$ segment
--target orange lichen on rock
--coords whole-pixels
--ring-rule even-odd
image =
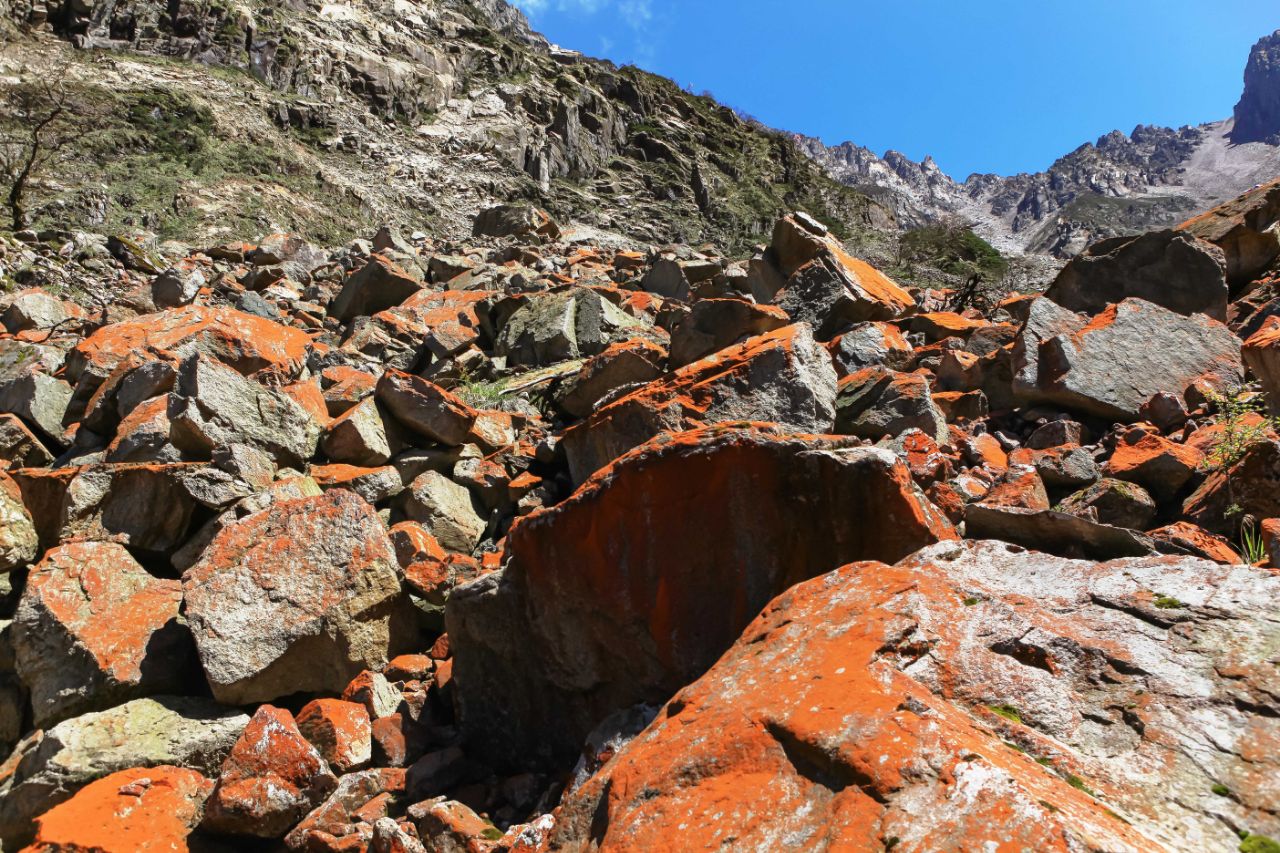
[[[500,738],[527,738],[574,751],[591,726],[610,711],[642,701],[659,701],[706,669],[774,593],[855,557],[877,555],[896,560],[923,545],[956,536],[949,522],[917,492],[907,467],[886,450],[848,447],[842,439],[772,435],[765,426],[739,425],[661,436],[604,468],[564,503],[521,519],[510,532],[502,581],[522,610],[538,618],[509,623],[503,602],[468,595],[487,581],[460,587],[449,597],[448,628],[456,649],[463,716],[499,750]],[[520,720],[491,731],[491,708],[508,704],[522,709]]]
[[[37,817],[38,829],[35,841],[21,853],[151,853],[185,853],[190,849],[186,840],[200,820],[203,804],[213,785],[197,771],[169,766],[121,770],[89,784],[69,800]]]
[[[563,802],[544,850],[674,851],[732,846],[737,849],[1080,850],[1230,849],[1237,840],[1213,813],[1230,807],[1231,819],[1269,833],[1276,823],[1256,780],[1276,768],[1277,721],[1256,710],[1241,714],[1229,697],[1238,689],[1262,697],[1269,679],[1266,648],[1243,630],[1209,614],[1198,625],[1214,635],[1212,653],[1196,639],[1151,631],[1158,608],[1142,598],[1150,583],[1187,597],[1185,608],[1224,606],[1239,618],[1256,619],[1279,581],[1248,567],[1224,567],[1185,558],[1135,559],[1099,565],[1029,553],[998,543],[935,546],[897,565],[854,564],[794,587],[770,604],[706,675],[674,696],[649,727]],[[1223,806],[1211,789],[1217,779],[1250,791],[1247,802]],[[1114,717],[1125,737],[1108,737],[1093,720]],[[1183,695],[1188,683],[1197,683],[1195,699]]]
[[[263,372],[286,378],[295,377],[305,361],[310,338],[305,332],[229,308],[186,306],[106,326],[79,343],[68,356],[68,374],[74,379],[87,372],[103,378],[132,355],[143,354],[149,357],[176,361],[179,348],[185,355],[193,350],[207,354],[246,374]]]

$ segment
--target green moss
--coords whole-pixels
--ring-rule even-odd
[[[1023,721],[1017,708],[1011,705],[1004,704],[998,705],[991,705],[987,708],[997,715],[1001,717],[1017,724],[1022,724]]]
[[[1184,603],[1174,597],[1163,595],[1157,595],[1153,600],[1154,605],[1158,608],[1163,609],[1181,609],[1187,607]]]
[[[1241,853],[1280,853],[1280,843],[1266,836],[1254,835],[1250,835],[1242,841],[1238,848]]]
[[[490,826],[481,831],[481,835],[484,839],[496,841],[504,837],[505,833],[500,829],[494,826]]]
[[[1069,773],[1065,777],[1065,781],[1072,787],[1085,793],[1092,797],[1096,797],[1096,793],[1079,777],[1073,774]]]
[[[980,601],[980,599],[975,597],[967,597],[962,602],[965,607],[971,607],[977,605]]]
[[[1228,797],[1231,795],[1230,789],[1226,786],[1220,783],[1216,783],[1211,788],[1212,793],[1219,796]]]
[[[1038,800],[1039,804],[1051,813],[1057,813],[1060,809],[1056,806],[1050,802],[1045,800]]]

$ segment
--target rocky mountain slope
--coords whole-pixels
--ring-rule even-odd
[[[974,175],[960,182],[943,173],[930,157],[920,164],[892,150],[882,158],[850,141],[830,148],[817,139],[799,136],[796,141],[834,177],[867,193],[891,207],[908,228],[951,216],[970,223],[981,236],[1006,253],[1049,253],[1067,259],[1098,239],[1174,225],[1196,212],[1219,203],[1280,175],[1280,30],[1254,46],[1245,75],[1245,89],[1232,119],[1178,130],[1141,125],[1127,135],[1117,130],[1060,158],[1046,172],[1012,176]]]
[[[1005,261],[966,231],[920,229],[895,243],[904,263],[944,248],[954,289],[874,264],[894,221],[882,206],[823,177],[792,143],[655,78],[552,50],[503,2],[253,5],[78,1],[5,10],[29,26],[5,46],[8,133],[60,104],[28,207],[33,226],[0,231],[0,850],[381,853],[987,850],[1276,853],[1280,830],[1280,182],[1275,180],[1174,227],[1095,243],[1065,265],[1045,292],[995,298],[975,286]],[[760,220],[778,205],[808,199],[822,217],[798,210]]]
[[[7,97],[0,128],[12,136],[31,124],[14,103],[17,92],[52,80],[70,107],[57,166],[32,181],[32,225],[150,231],[168,237],[212,239],[290,229],[332,243],[385,223],[462,237],[478,211],[498,201],[526,198],[599,238],[639,243],[704,242],[743,248],[764,236],[778,214],[798,206],[810,210],[846,237],[874,248],[895,225],[888,211],[826,177],[784,136],[740,121],[733,112],[653,75],[552,48],[504,0],[421,0],[392,4],[377,2],[102,2],[6,0],[0,7],[5,46],[0,59]]]
[[[1015,849],[1269,853],[1280,836],[1280,501],[1280,421],[1264,413],[1280,396],[1280,181],[1172,229],[1100,243],[1069,263],[1046,293],[952,313],[953,294],[902,285],[848,252],[828,229],[802,212],[777,220],[767,248],[746,259],[682,247],[647,254],[572,241],[546,212],[518,204],[483,210],[469,239],[405,238],[392,229],[326,249],[295,235],[150,249],[117,237],[26,232],[0,238],[0,263],[23,288],[0,296],[0,736],[0,840],[7,851],[282,850],[304,853],[531,853],[535,851]]]

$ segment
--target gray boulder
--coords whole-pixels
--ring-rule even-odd
[[[266,701],[298,692],[340,692],[360,670],[379,669],[411,639],[412,617],[400,586],[398,563],[386,530],[371,506],[350,491],[335,488],[319,497],[279,501],[220,530],[182,579],[186,611],[209,686],[218,700],[232,705]]]
[[[20,489],[8,475],[0,470],[0,573],[6,573],[26,565],[35,559],[39,551],[38,535],[30,514],[24,506]]]
[[[1015,349],[1014,391],[1022,400],[1047,402],[1070,410],[1128,423],[1140,419],[1149,400],[1163,392],[1183,397],[1194,384],[1224,393],[1238,386],[1242,377],[1241,342],[1222,324],[1202,314],[1184,316],[1139,299],[1126,299],[1079,327],[1069,329],[1043,337],[1034,360],[1029,353],[1035,337],[1024,330]],[[1033,369],[1036,380],[1029,381]]]
[[[508,359],[512,365],[545,366],[598,354],[613,341],[628,337],[644,326],[641,322],[622,311],[599,294],[586,289],[534,295],[506,321],[498,335],[494,353]]]
[[[945,416],[932,399],[929,380],[921,374],[898,373],[883,367],[869,367],[840,380],[836,402],[835,432],[875,440],[896,437],[911,429],[919,429],[940,445],[947,442],[948,430]]]
[[[436,471],[426,471],[413,481],[406,493],[404,503],[404,513],[407,518],[421,524],[444,548],[461,553],[471,553],[479,542],[486,529],[486,520],[476,511],[470,490]]]
[[[1131,297],[1142,299],[1183,315],[1204,314],[1225,323],[1228,298],[1225,257],[1221,249],[1211,243],[1180,231],[1164,230],[1133,237],[1119,237],[1102,241],[1091,246],[1068,263],[1045,294],[1047,298],[1072,311],[1093,315],[1101,312],[1109,305]]]
[[[169,417],[173,425],[172,441],[178,448],[198,458],[208,458],[217,447],[233,444],[248,444],[262,449],[283,465],[299,466],[314,455],[321,432],[311,415],[291,398],[244,377],[232,368],[203,355],[195,355],[185,360],[179,370],[176,387],[170,397]]]

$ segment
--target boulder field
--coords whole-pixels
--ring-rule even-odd
[[[1170,230],[1102,242],[1070,262],[1047,290],[972,306],[958,292],[911,287],[856,257],[806,213],[784,216],[751,258],[728,259],[711,248],[598,246],[528,205],[482,212],[468,243],[380,233],[328,251],[290,234],[202,248],[30,231],[2,244],[4,265],[43,272],[0,298],[0,804],[4,851],[285,850],[303,853],[540,853],[544,851],[1276,851],[1280,827],[1280,246],[1274,240],[1278,182]],[[84,255],[97,240],[136,251]]]

